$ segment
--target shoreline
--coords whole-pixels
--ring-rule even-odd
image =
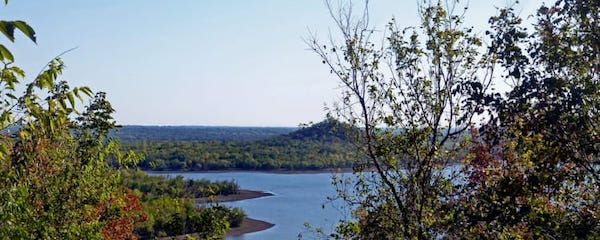
[[[220,170],[195,171],[172,170],[164,171],[155,171],[141,170],[147,173],[156,174],[167,174],[190,173],[260,173],[283,174],[311,174],[330,173],[334,174],[335,173],[352,173],[354,169],[350,168],[337,168],[335,169],[331,169],[309,170],[288,170],[284,169],[270,170],[244,170],[240,169]]]
[[[240,226],[234,228],[230,228],[228,232],[226,233],[226,237],[229,236],[240,236],[245,234],[257,232],[266,230],[276,225],[268,222],[246,217]]]
[[[145,171],[143,172],[154,174],[166,174],[189,173],[230,173],[241,172],[260,173],[283,174],[316,174],[327,173],[331,174],[342,173],[352,173],[354,169],[348,168],[339,168],[337,169],[309,170],[270,170],[266,171],[246,170],[226,170],[204,171]],[[224,195],[219,195],[212,198],[199,198],[195,199],[197,204],[209,204],[215,202],[219,203],[240,201],[272,196],[275,194],[268,192],[254,190],[240,189],[238,194]],[[245,217],[242,223],[239,227],[231,228],[228,231],[225,236],[234,237],[266,230],[272,228],[276,224],[248,217]],[[168,238],[171,239],[180,239],[178,238]]]
[[[274,226],[274,224],[263,221],[250,218],[246,217],[240,226],[234,228],[230,228],[230,229],[225,235],[225,237],[233,237],[240,236],[245,234],[257,232],[261,231],[266,230]],[[174,236],[160,237],[157,239],[170,240],[183,240],[188,239],[188,235],[189,236],[197,238],[200,236],[196,233],[191,233],[187,234]]]
[[[223,195],[219,195],[215,196],[212,198],[198,198],[196,199],[196,203],[203,204],[205,204],[213,202],[220,202],[218,203],[226,202],[230,202],[246,200],[265,197],[272,196],[274,196],[274,194],[267,192],[250,190],[240,189],[238,193],[238,194]]]

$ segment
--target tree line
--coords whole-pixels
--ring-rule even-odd
[[[129,125],[118,128],[111,131],[111,135],[119,139],[123,142],[152,141],[253,141],[260,140],[280,135],[287,134],[296,130],[296,128],[290,127],[229,127],[207,126],[144,126]]]
[[[349,151],[352,147],[345,134],[345,127],[336,126],[336,123],[330,120],[307,126],[293,132],[257,141],[145,141],[127,142],[123,144],[124,148],[145,155],[138,165],[141,169],[163,171],[161,170],[179,171],[234,170],[317,170],[337,168],[352,168],[355,156]]]

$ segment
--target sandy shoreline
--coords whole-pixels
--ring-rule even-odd
[[[231,228],[227,234],[225,235],[228,236],[239,236],[244,234],[256,232],[265,230],[270,228],[274,226],[274,224],[263,221],[250,218],[245,218],[242,223],[239,227]]]
[[[274,195],[271,193],[259,191],[247,190],[242,190],[244,189],[240,190],[239,190],[238,194],[224,195],[220,195],[216,196],[213,198],[200,198],[196,199],[196,202],[202,204],[209,203],[214,201],[219,202],[229,202],[245,200],[263,197],[272,196]]]
[[[275,225],[264,221],[249,218],[245,218],[242,223],[239,227],[231,228],[230,229],[226,236],[239,236],[244,234],[256,232],[265,230],[270,228]],[[199,238],[199,235],[196,233],[192,233],[188,234],[175,236],[163,237],[157,239],[170,240],[186,240],[190,236],[195,238]]]

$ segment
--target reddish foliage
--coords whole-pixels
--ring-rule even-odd
[[[133,220],[128,217],[123,217],[111,220],[102,230],[102,234],[104,239],[137,239],[137,236],[133,232]]]
[[[142,207],[137,196],[134,195],[130,190],[126,190],[125,194],[122,197],[121,201],[115,201],[118,199],[109,199],[108,203],[116,204],[120,214],[117,216],[106,216],[110,219],[102,230],[103,239],[137,239],[137,237],[134,233],[134,227],[136,223],[142,222],[147,220],[147,216],[142,211]],[[106,204],[104,209],[108,208],[110,204]],[[106,210],[102,211],[106,213]]]
[[[467,166],[468,180],[471,185],[478,185],[488,180],[498,173],[497,172],[500,166],[500,163],[495,157],[493,149],[490,148],[489,145],[483,142],[478,142],[473,145],[470,149],[470,157],[468,157]],[[478,138],[478,133],[476,129],[471,129],[471,134],[474,138]]]

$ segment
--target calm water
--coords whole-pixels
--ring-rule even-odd
[[[234,180],[244,189],[264,191],[273,193],[273,196],[227,203],[226,205],[243,208],[248,216],[252,218],[269,222],[276,225],[267,230],[227,239],[233,240],[298,239],[299,234],[310,240],[314,237],[314,232],[307,231],[303,224],[309,223],[314,227],[320,227],[327,233],[332,233],[338,220],[348,215],[339,202],[329,203],[326,197],[334,195],[335,190],[331,184],[331,173],[300,174],[283,174],[248,172],[227,172],[223,173],[188,173],[166,174],[172,176],[181,175],[187,179]]]

